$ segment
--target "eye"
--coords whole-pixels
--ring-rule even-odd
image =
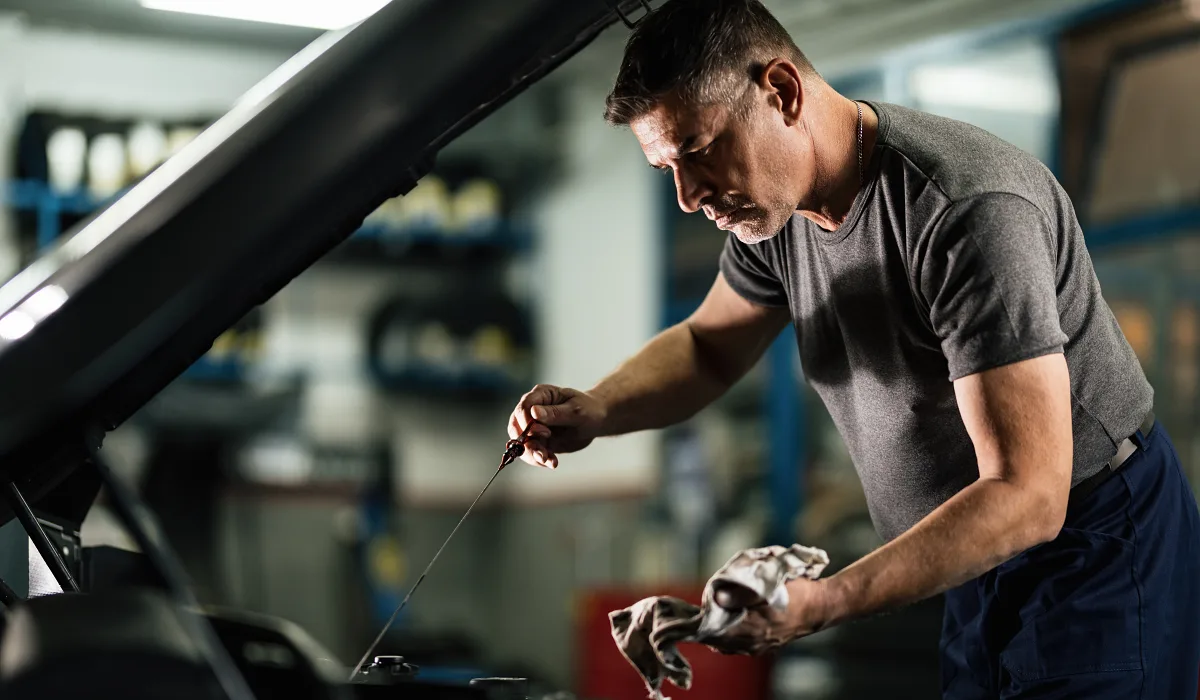
[[[716,140],[714,140],[709,142],[706,146],[693,152],[694,157],[701,158],[705,158],[711,155],[715,148]]]

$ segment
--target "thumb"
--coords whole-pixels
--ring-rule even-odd
[[[573,400],[566,403],[551,406],[539,405],[532,407],[531,412],[533,419],[547,426],[569,426],[576,425],[579,421],[579,412],[577,404]]]

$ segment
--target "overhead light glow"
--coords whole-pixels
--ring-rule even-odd
[[[151,9],[275,24],[331,30],[342,29],[365,19],[387,4],[390,0],[141,0],[142,6]]]
[[[28,334],[35,326],[34,320],[27,314],[20,310],[14,310],[0,319],[0,338],[9,341],[14,341]]]

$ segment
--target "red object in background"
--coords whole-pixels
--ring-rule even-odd
[[[658,595],[672,596],[699,603],[703,589],[701,585],[692,587],[665,587],[652,590],[608,589],[583,591],[580,595],[576,624],[576,641],[577,695],[583,700],[647,700],[647,690],[640,676],[620,652],[613,640],[608,616],[609,612],[630,606],[642,598]],[[674,700],[766,700],[769,696],[771,659],[719,654],[700,644],[682,644],[680,650],[693,668],[692,690],[684,691],[665,681],[662,693]]]

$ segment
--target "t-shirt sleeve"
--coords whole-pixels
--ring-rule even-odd
[[[748,301],[764,306],[783,307],[788,305],[786,291],[770,260],[769,241],[752,245],[743,243],[731,234],[727,238],[719,262],[719,269],[732,289]]]
[[[987,194],[953,205],[935,228],[924,247],[919,276],[920,289],[928,306],[931,324],[948,362],[951,380],[1015,362],[1062,351],[1067,338],[1060,326],[1057,302],[1055,239],[1042,212],[1029,201],[1011,194]]]

